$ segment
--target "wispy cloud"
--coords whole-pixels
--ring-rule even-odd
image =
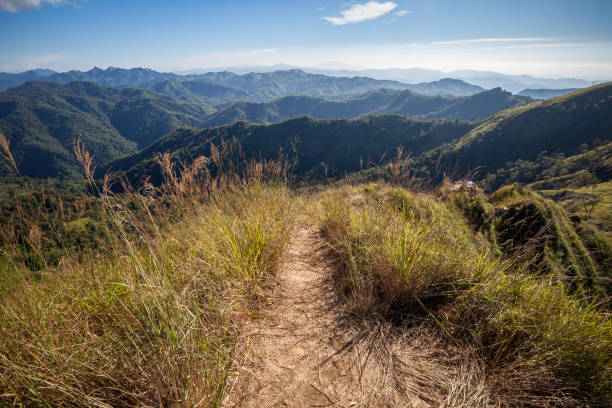
[[[433,42],[432,45],[449,45],[458,44],[481,43],[496,43],[519,42],[529,42],[546,41],[550,41],[554,39],[543,37],[525,37],[523,38],[487,38],[465,39],[461,40],[441,41]]]
[[[38,8],[44,5],[52,5],[56,6],[66,4],[71,4],[76,6],[78,2],[77,0],[0,0],[0,9],[11,12],[18,12],[33,8]]]
[[[410,10],[401,10],[394,13],[394,16],[398,16],[399,17],[407,15],[412,13],[412,11]]]
[[[563,43],[557,43],[545,42],[543,43],[523,44],[507,45],[491,47],[487,47],[477,48],[477,50],[482,51],[496,50],[503,49],[518,49],[541,48],[563,48],[570,47],[577,48],[599,46],[605,46],[609,47],[612,46],[612,42],[593,42],[573,43],[569,42]]]
[[[327,21],[335,25],[341,25],[357,23],[378,18],[390,12],[397,7],[396,3],[392,1],[382,2],[370,1],[364,4],[355,4],[347,9],[340,11],[341,17],[322,17]]]
[[[20,72],[40,68],[52,68],[52,65],[64,59],[64,56],[60,54],[45,54],[47,55],[30,56],[14,62],[13,64],[4,64],[0,66],[0,71],[13,72]],[[0,59],[2,59],[1,55]]]

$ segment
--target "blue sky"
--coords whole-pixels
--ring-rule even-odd
[[[402,68],[419,67],[449,71],[456,69],[474,69],[552,77],[575,76],[590,79],[612,79],[612,0],[528,0],[461,0],[297,1],[252,1],[236,0],[214,1],[179,0],[0,0],[0,71],[14,71],[42,67],[62,70],[112,66],[129,67],[143,66],[166,71],[244,65],[271,65],[280,63],[302,66],[367,68]]]

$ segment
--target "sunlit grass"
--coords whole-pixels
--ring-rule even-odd
[[[383,186],[370,185],[358,187],[341,187],[323,194],[319,210],[325,237],[341,262],[342,269],[335,278],[351,312],[363,316],[378,316],[408,323],[417,319],[429,320],[451,342],[477,352],[492,370],[519,365],[544,367],[539,379],[530,379],[536,389],[523,391],[551,395],[572,388],[577,392],[590,392],[604,400],[611,390],[612,370],[612,321],[601,308],[579,296],[568,293],[563,283],[553,277],[532,275],[524,268],[494,254],[493,247],[471,231],[453,207],[431,196]]]
[[[103,251],[63,257],[57,267],[46,267],[34,275],[23,265],[11,261],[9,252],[1,263],[15,270],[10,286],[0,290],[0,403],[48,406],[219,406],[226,393],[227,378],[233,375],[234,345],[242,322],[254,313],[271,284],[293,227],[293,199],[283,183],[263,181],[261,168],[246,180],[238,176],[226,177],[224,183],[208,177],[200,187],[192,171],[158,197],[129,191],[118,196],[104,189],[99,198],[100,211],[112,236]]]

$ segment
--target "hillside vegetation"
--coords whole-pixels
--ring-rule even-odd
[[[341,264],[333,279],[351,314],[361,319],[389,319],[400,325],[421,322],[420,331],[433,326],[449,343],[461,348],[484,366],[485,391],[470,391],[456,406],[582,406],[579,395],[568,391],[573,388],[591,391],[592,405],[603,404],[610,392],[610,365],[612,361],[611,323],[607,314],[579,296],[569,294],[563,281],[552,275],[531,275],[521,261],[495,255],[488,243],[472,232],[466,219],[458,213],[451,194],[441,201],[427,194],[418,194],[399,188],[371,184],[352,187],[343,187],[323,192],[319,210],[324,236]],[[487,397],[487,387],[494,387],[496,395]],[[467,401],[479,398],[477,403]]]
[[[231,161],[241,153],[228,145],[225,149],[194,161],[193,167],[174,167],[168,154],[155,160],[165,176],[163,185],[113,195],[107,185],[91,200],[108,233],[103,247],[65,254],[61,262],[35,272],[12,256],[16,248],[4,244],[4,279],[0,307],[3,324],[0,328],[0,392],[13,403],[28,405],[191,405],[222,406],[237,390],[231,385],[250,368],[242,365],[251,349],[242,345],[246,322],[268,321],[268,308],[275,303],[276,276],[297,221],[314,224],[337,261],[328,278],[334,280],[341,328],[368,327],[375,331],[389,323],[395,328],[388,337],[372,338],[372,347],[394,347],[400,333],[422,343],[436,336],[427,358],[453,362],[470,371],[452,378],[455,383],[422,398],[453,402],[449,407],[604,406],[610,394],[611,320],[603,307],[551,270],[533,274],[521,258],[505,255],[504,241],[495,242],[475,228],[475,220],[461,196],[470,192],[444,187],[441,191],[417,192],[383,183],[352,186],[347,184],[290,191],[285,183],[287,165],[280,162]],[[508,209],[525,198],[505,189],[486,198],[493,205]],[[432,363],[418,367],[419,376],[434,379],[441,374]],[[88,154],[78,145],[77,153],[90,175]],[[204,162],[212,160],[219,171],[216,177],[204,170]],[[37,242],[30,233],[29,249],[37,251]],[[396,387],[401,391],[404,379],[398,375]],[[415,392],[430,388],[424,383]]]
[[[9,143],[0,132],[0,161],[14,177],[1,180],[0,189],[0,406],[246,406],[267,390],[300,390],[282,397],[285,402],[299,399],[346,406],[435,406],[448,408],[503,407],[607,407],[612,399],[612,325],[610,306],[612,274],[612,194],[610,166],[612,84],[600,85],[560,97],[511,108],[477,121],[417,119],[397,114],[384,114],[355,119],[319,119],[299,117],[272,124],[237,123],[200,129],[181,127],[154,141],[162,121],[196,120],[203,108],[143,90],[106,88],[85,81],[67,84],[30,83],[0,95],[0,124],[12,124]],[[23,137],[28,144],[41,139],[39,166],[55,145],[66,159],[54,168],[83,173],[80,179],[53,180],[24,177],[37,163],[23,154],[16,117],[26,118],[48,138]],[[499,89],[460,99],[436,112],[456,112],[485,107]],[[76,133],[107,129],[112,137],[94,133],[69,141]],[[149,147],[111,162],[112,156],[135,151],[141,143]],[[369,95],[383,100],[395,91],[379,91]],[[217,82],[237,80],[231,75],[219,72]],[[452,99],[417,97],[434,104]]]
[[[384,161],[394,155],[397,146],[401,145],[416,155],[462,136],[474,126],[470,122],[418,120],[398,115],[381,115],[360,119],[317,120],[307,117],[301,117],[270,125],[259,125],[240,122],[233,125],[203,129],[179,129],[137,154],[118,160],[99,170],[100,175],[109,170],[127,172],[131,178],[141,179],[154,173],[152,180],[159,183],[159,175],[155,176],[155,155],[169,151],[174,160],[188,160],[199,155],[209,156],[211,145],[221,146],[223,140],[228,141],[235,139],[240,142],[243,152],[249,157],[275,157],[282,151],[294,165],[294,174],[303,178],[340,176],[347,172],[359,170]]]
[[[219,143],[221,139],[230,140],[235,138],[243,144],[243,148],[248,155],[277,155],[281,149],[296,162],[295,175],[300,176],[332,176],[369,167],[370,163],[383,163],[391,159],[395,148],[401,145],[405,153],[412,156],[411,166],[417,176],[440,181],[444,174],[462,177],[467,174],[478,180],[483,180],[489,189],[495,189],[508,182],[518,181],[527,183],[536,182],[540,176],[549,180],[581,170],[590,172],[591,181],[606,181],[609,177],[605,144],[610,143],[612,132],[612,84],[602,84],[561,97],[504,110],[478,122],[416,120],[394,115],[382,115],[353,120],[319,120],[299,118],[271,125],[256,125],[240,122],[233,125],[200,130],[180,129],[139,153],[111,164],[108,168],[125,171],[132,168],[131,173],[136,174],[151,164],[156,153],[171,152],[175,159],[188,160],[192,154],[206,154],[210,142]],[[490,95],[500,91],[490,91],[463,100],[476,100],[486,104]],[[275,114],[266,109],[271,105],[255,105],[260,114]],[[459,102],[448,110],[459,110],[463,103]],[[516,166],[529,168],[525,172]],[[577,156],[593,150],[581,158]],[[300,97],[286,100],[299,101]],[[586,167],[585,160],[593,163]]]
[[[102,164],[142,149],[179,126],[197,126],[210,111],[204,107],[182,103],[168,97],[142,90],[102,87],[90,82],[73,82],[64,86],[47,82],[31,82],[0,94],[0,128],[8,139],[18,168],[23,175],[42,178],[72,176],[79,174],[79,168],[72,153],[72,144],[80,136],[96,157],[97,163]],[[7,175],[3,167],[0,174]]]
[[[466,97],[434,96],[427,96],[408,91],[397,91],[382,89],[344,100],[328,100],[303,96],[288,96],[269,102],[256,103],[252,102],[238,102],[211,115],[204,123],[205,128],[243,121],[258,123],[270,123],[305,115],[321,119],[350,118],[383,113],[395,113],[422,118],[472,120],[482,118],[507,108],[529,103],[532,99],[515,96],[498,88]]]
[[[234,349],[241,324],[247,317],[259,313],[267,297],[293,227],[295,202],[282,182],[282,164],[252,165],[241,169],[239,174],[225,173],[220,178],[194,178],[200,167],[178,170],[160,158],[166,177],[164,188],[145,195],[135,192],[118,196],[112,195],[106,187],[93,197],[94,215],[105,227],[106,238],[94,249],[65,253],[62,262],[34,272],[12,255],[21,253],[19,243],[3,242],[0,299],[0,399],[21,405],[80,406],[194,405],[218,406],[227,392],[226,385],[233,369]],[[32,252],[38,252],[41,239],[60,232],[47,229],[42,225],[30,224],[37,232],[24,245]],[[87,174],[91,171],[89,155],[80,144],[76,149]]]
[[[461,175],[478,169],[476,177],[480,178],[505,167],[506,163],[518,160],[527,161],[534,161],[541,155],[560,153],[567,156],[577,155],[588,149],[610,142],[612,138],[612,83],[606,83],[559,97],[533,103],[528,105],[502,111],[481,122],[462,138],[454,142],[431,151],[419,162],[431,167],[440,165]],[[443,154],[442,161],[437,160]]]
[[[579,90],[581,88],[571,88],[567,89],[525,89],[519,92],[518,95],[530,97],[534,99],[548,99],[554,97],[562,96],[569,93]]]

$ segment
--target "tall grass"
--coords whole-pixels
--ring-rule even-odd
[[[20,174],[16,162],[14,158],[10,149],[10,145],[9,141],[6,137],[2,131],[0,131],[0,150],[1,148],[0,156],[4,160],[5,164],[11,172],[14,172],[18,177]]]
[[[490,246],[470,230],[460,215],[450,206],[429,196],[406,191],[402,189],[372,185],[340,189],[327,193],[322,200],[321,221],[326,239],[343,265],[336,280],[352,311],[358,315],[387,317],[405,324],[415,320],[430,322],[448,341],[472,351],[481,357],[491,373],[496,372],[509,382],[515,377],[514,389],[503,391],[516,397],[506,399],[504,403],[509,406],[524,405],[533,400],[532,406],[547,403],[567,392],[580,398],[590,394],[592,401],[604,401],[612,395],[612,322],[606,313],[585,299],[568,293],[562,283],[550,277],[529,275],[526,269],[490,254]],[[569,404],[572,399],[567,397],[565,402],[556,400],[560,405]],[[521,366],[517,374],[512,371]]]
[[[242,321],[253,313],[272,281],[293,225],[293,200],[283,182],[269,181],[280,165],[270,162],[265,164],[245,163],[243,173],[212,176],[196,166],[183,166],[178,170],[162,156],[159,161],[167,175],[165,185],[158,189],[148,184],[137,191],[124,182],[123,194],[112,194],[108,178],[95,198],[110,234],[105,248],[96,254],[64,257],[57,267],[48,267],[33,276],[22,263],[13,262],[20,280],[0,292],[0,404],[55,406],[219,406],[224,395],[227,378],[232,375],[233,346]],[[86,175],[93,184],[90,158],[81,144],[75,144],[75,150],[83,159]]]

